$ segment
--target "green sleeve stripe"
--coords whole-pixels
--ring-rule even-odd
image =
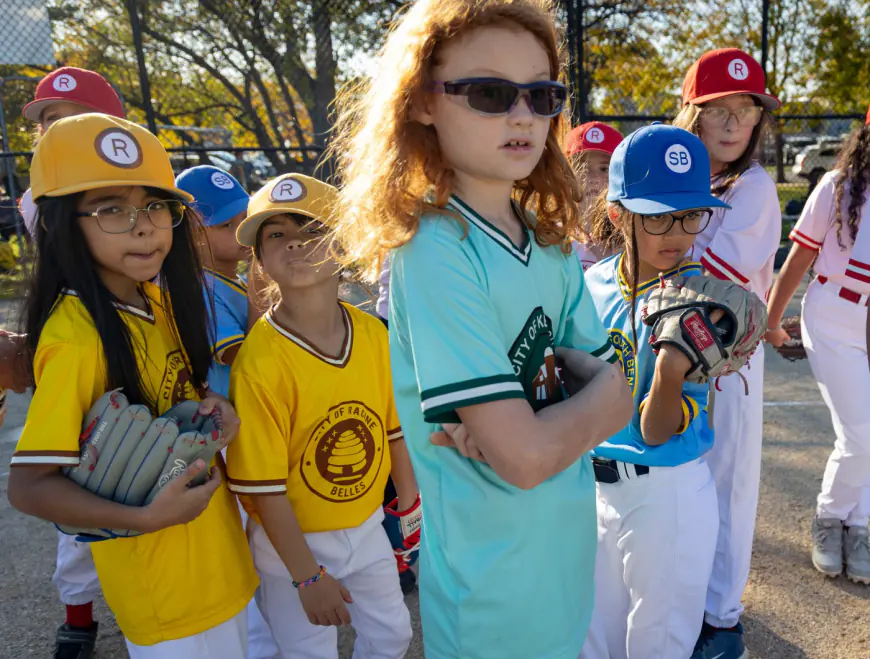
[[[468,394],[437,405],[423,405],[424,420],[429,423],[460,423],[459,419],[455,412],[457,408],[466,407],[499,400],[514,399],[526,399],[521,387],[517,384],[518,389],[512,390],[493,391],[470,396]]]
[[[425,406],[429,400],[456,393],[459,392],[469,392],[478,388],[496,385],[513,385],[521,391],[521,387],[515,375],[513,374],[503,374],[473,379],[441,386],[425,390],[420,394]]]

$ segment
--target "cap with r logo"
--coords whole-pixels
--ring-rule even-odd
[[[53,103],[62,102],[70,102],[83,107],[87,111],[99,112],[120,118],[125,116],[121,101],[116,91],[101,75],[93,71],[72,67],[62,67],[50,73],[37,84],[34,99],[22,108],[22,115],[29,120],[39,123],[46,108]]]
[[[195,209],[199,212],[206,227],[219,226],[246,212],[250,197],[238,181],[229,173],[217,167],[209,165],[202,165],[185,170],[176,179],[177,187],[193,196]]]
[[[765,92],[765,74],[758,62],[748,54],[736,48],[730,48],[709,51],[703,54],[690,68],[684,80],[682,92],[683,106],[689,103],[700,105],[725,96],[743,94],[753,96],[766,110],[774,110],[780,107],[780,100]]]
[[[91,113],[64,118],[54,123],[36,144],[31,169],[31,182],[34,200],[44,196],[56,197],[97,188],[115,186],[140,186],[158,188],[187,201],[192,200],[188,194],[176,188],[168,154],[155,136],[136,124],[104,114]]]
[[[248,216],[237,229],[236,236],[239,243],[246,246],[255,246],[260,226],[271,216],[290,213],[301,215],[327,223],[337,196],[336,188],[314,178],[298,174],[291,174],[281,176],[268,182],[258,191],[251,196],[248,206]]]
[[[571,156],[584,151],[599,151],[611,155],[623,138],[622,134],[610,125],[596,121],[583,124],[572,129],[567,138],[566,155]]]
[[[657,124],[638,129],[623,140],[613,154],[610,164],[607,200],[620,203],[631,212],[646,215],[702,208],[729,207],[710,192],[710,162],[707,149],[698,137],[687,131],[669,125]]]

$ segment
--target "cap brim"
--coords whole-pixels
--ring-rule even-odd
[[[42,112],[47,105],[61,101],[70,102],[95,112],[104,113],[104,111],[91,105],[76,100],[72,100],[67,97],[53,97],[33,101],[24,106],[22,110],[22,116],[36,123],[40,123]]]
[[[202,222],[207,227],[218,226],[223,224],[240,214],[246,212],[249,201],[249,198],[243,197],[232,202],[223,207]]]
[[[735,91],[720,92],[698,97],[688,101],[694,105],[700,105],[707,102],[728,96],[739,95],[749,95],[759,100],[764,108],[770,111],[780,108],[782,104],[778,98],[768,94],[761,94],[753,91],[745,90],[733,90]]]
[[[48,194],[42,195],[48,197],[57,197],[89,190],[117,186],[139,186],[158,189],[169,193],[187,202],[193,202],[193,197],[188,193],[173,186],[164,186],[157,184],[152,181],[120,180],[107,180],[103,181],[84,182],[55,190]]]
[[[296,208],[288,207],[285,208],[271,208],[259,212],[249,216],[241,223],[236,232],[236,239],[242,246],[255,247],[256,243],[257,234],[262,224],[268,219],[277,215],[294,213],[315,219],[319,219],[309,211]]]
[[[631,212],[643,215],[650,215],[664,213],[685,211],[694,209],[711,208],[720,208],[731,209],[730,205],[708,193],[688,193],[676,192],[651,195],[644,198],[626,199],[618,200],[625,208]]]

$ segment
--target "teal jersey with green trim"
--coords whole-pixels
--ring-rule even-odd
[[[541,248],[528,229],[521,249],[454,195],[448,207],[465,220],[469,234],[451,212],[425,214],[415,238],[392,254],[390,317],[391,360],[398,411],[421,492],[424,524],[421,556],[420,597],[426,656],[443,658],[576,659],[582,646],[591,614],[596,543],[595,485],[589,458],[584,456],[568,469],[526,492],[505,482],[488,465],[462,457],[456,450],[434,446],[428,439],[441,423],[458,421],[456,409],[497,400],[522,397],[537,411],[563,399],[563,390],[555,365],[554,350],[558,345],[585,350],[611,362],[617,358],[584,283],[580,261],[556,247]]]
[[[248,303],[246,283],[240,277],[232,278],[208,269],[204,269],[204,280],[207,293],[211,293],[214,301],[214,343],[212,347],[214,355],[214,361],[209,373],[209,383],[210,389],[226,397],[229,393],[229,384],[230,366],[223,362],[223,356],[226,350],[243,342],[247,330],[248,312]]]

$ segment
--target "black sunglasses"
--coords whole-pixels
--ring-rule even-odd
[[[491,116],[506,115],[514,108],[521,97],[525,98],[529,108],[536,115],[551,118],[561,113],[565,106],[568,95],[567,86],[552,80],[521,84],[498,78],[468,78],[434,83],[431,90],[433,93],[467,97],[468,107],[481,114]]]

